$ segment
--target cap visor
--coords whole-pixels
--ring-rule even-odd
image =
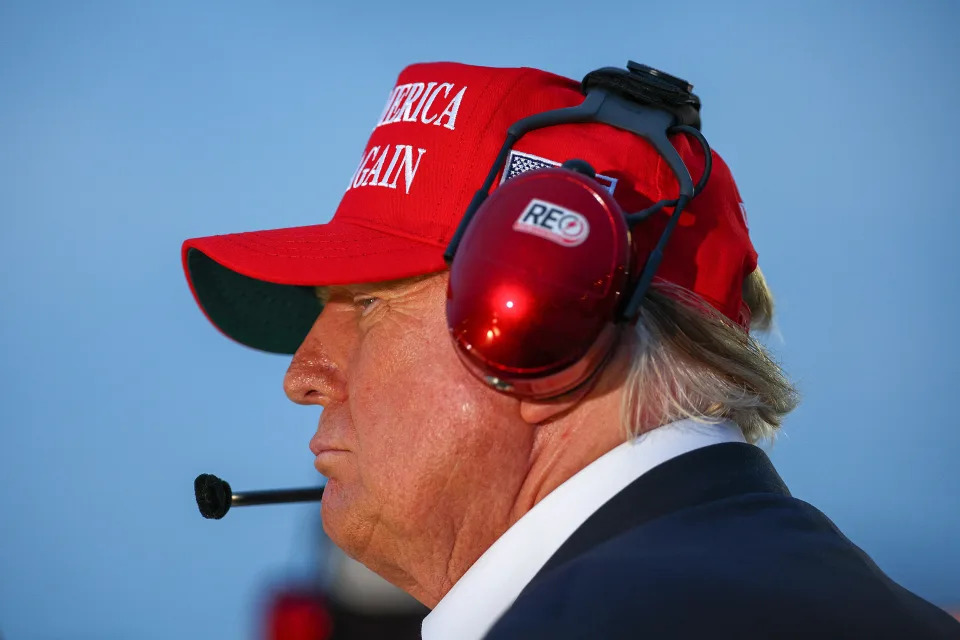
[[[182,248],[182,260],[187,279],[197,303],[211,322],[225,335],[244,345],[267,352],[291,354],[299,347],[323,307],[313,287],[326,285],[381,282],[442,271],[447,268],[443,258],[444,245],[401,236],[361,224],[333,221],[329,224],[196,238],[185,241]]]

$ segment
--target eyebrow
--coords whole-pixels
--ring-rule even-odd
[[[359,283],[355,284],[324,285],[313,287],[318,295],[324,294],[328,296],[333,293],[344,293],[349,294],[388,290],[394,288],[387,283]]]
[[[364,294],[366,289],[361,289],[361,285],[325,285],[313,287],[316,296],[321,302],[325,304],[336,294],[341,295],[345,297],[354,295],[359,292]]]
[[[387,281],[367,283],[344,284],[334,285],[323,285],[314,287],[316,297],[325,303],[331,298],[333,293],[358,294],[365,294],[401,289],[410,286],[435,274],[426,274],[424,275]]]

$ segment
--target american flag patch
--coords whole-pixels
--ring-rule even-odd
[[[508,180],[528,171],[537,169],[559,167],[561,163],[533,155],[513,150],[511,150],[507,160],[501,181],[501,184]],[[598,174],[595,179],[607,189],[610,194],[613,195],[618,179]]]

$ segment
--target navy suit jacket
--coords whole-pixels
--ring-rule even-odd
[[[699,449],[670,460],[640,477],[593,514],[558,550],[486,636],[488,640],[522,639],[837,638],[960,639],[960,624],[943,611],[893,582],[820,511],[791,495],[763,451],[749,444],[727,443]]]

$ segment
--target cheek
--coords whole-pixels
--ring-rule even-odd
[[[410,517],[434,508],[439,492],[456,492],[464,484],[474,484],[491,472],[491,452],[501,449],[497,434],[515,429],[509,417],[516,411],[513,400],[490,391],[472,377],[456,356],[444,322],[402,334],[402,339],[397,339],[397,332],[370,332],[362,343],[349,400],[359,447],[357,462],[364,485],[379,494],[380,504],[389,505]]]
[[[444,327],[442,333],[432,326],[422,331],[404,333],[399,340],[395,332],[371,332],[362,344],[358,360],[353,371],[355,383],[350,393],[350,406],[358,437],[365,452],[371,453],[391,450],[400,457],[420,442],[431,439],[432,433],[441,431],[441,424],[451,427],[477,418],[480,413],[477,396],[468,372],[460,365]]]

